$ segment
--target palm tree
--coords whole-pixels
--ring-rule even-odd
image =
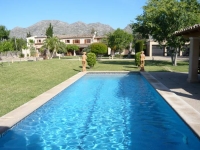
[[[52,60],[52,58],[57,51],[57,49],[59,46],[61,42],[60,41],[58,37],[52,37],[50,38],[51,40],[53,50],[51,58]]]
[[[29,39],[28,43],[29,45],[29,49],[32,56],[33,56],[37,53],[36,52],[34,45],[35,44],[33,39]]]
[[[66,44],[64,42],[60,42],[59,47],[57,49],[57,53],[59,53],[59,60],[60,58],[60,54],[63,53],[67,53],[68,50]]]
[[[44,59],[49,59],[50,49],[51,51],[52,46],[52,42],[51,38],[46,38],[44,41],[43,46],[44,50],[44,54],[42,55],[44,55]]]
[[[46,60],[47,55],[51,54],[49,53],[52,52],[51,59],[52,59],[54,55],[57,51],[57,49],[59,46],[61,42],[60,41],[58,38],[59,37],[50,37],[46,39],[45,38],[43,45],[46,49],[47,48],[48,49],[44,51],[44,55]]]

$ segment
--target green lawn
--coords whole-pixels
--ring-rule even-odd
[[[16,108],[39,95],[51,88],[81,71],[82,67],[81,65],[81,61],[77,60],[63,59],[58,60],[57,58],[52,60],[39,61],[25,62],[15,62],[9,65],[9,63],[3,63],[3,65],[0,65],[0,116],[1,116]],[[95,66],[91,69],[87,68],[88,71],[139,71],[139,68],[134,65],[134,60],[105,60],[97,62]],[[146,60],[145,69],[147,71],[167,71],[188,72],[188,62],[178,62],[178,66],[172,66],[170,61],[158,61]]]

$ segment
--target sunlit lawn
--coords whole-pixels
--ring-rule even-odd
[[[21,105],[39,95],[51,88],[81,71],[82,67],[81,65],[81,61],[77,60],[62,59],[58,60],[57,58],[52,60],[39,61],[25,62],[15,62],[9,65],[9,63],[3,63],[3,65],[0,65],[0,116],[1,116],[16,108]],[[93,68],[89,69],[89,67],[86,69],[89,71],[138,71],[141,69],[134,65],[134,60],[105,60],[103,61],[98,61]],[[188,62],[178,62],[178,66],[172,66],[170,61],[148,61],[147,59],[145,66],[145,71],[167,71],[188,72]]]

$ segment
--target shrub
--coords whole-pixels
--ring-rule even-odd
[[[24,58],[24,54],[22,53],[21,52],[19,57],[21,58]]]
[[[88,47],[84,48],[83,51],[84,52],[88,53],[91,52],[91,49],[89,45]]]
[[[123,57],[119,54],[115,54],[115,57],[121,59]]]
[[[87,62],[88,66],[93,67],[96,63],[96,57],[95,53],[89,52],[91,53],[87,53]]]
[[[144,45],[144,41],[142,40],[138,40],[135,44],[135,53],[143,51]]]
[[[90,45],[91,52],[96,54],[98,57],[98,54],[102,54],[102,55],[107,53],[107,46],[103,43],[94,43]]]
[[[32,50],[30,55],[34,57],[36,56],[36,51],[34,50]]]
[[[141,52],[137,52],[135,55],[135,64],[136,66],[140,66],[140,56]]]

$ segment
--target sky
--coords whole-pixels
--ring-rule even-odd
[[[129,23],[135,22],[135,18],[143,13],[142,7],[146,4],[146,0],[0,0],[1,9],[0,10],[0,25],[5,26],[8,30],[12,30],[13,28],[18,27],[26,28],[34,24],[43,20],[57,20],[65,22],[69,24],[75,23],[75,22],[79,21],[83,22],[87,24],[92,23],[97,23],[97,22],[108,25],[115,29],[119,28],[124,29]]]

